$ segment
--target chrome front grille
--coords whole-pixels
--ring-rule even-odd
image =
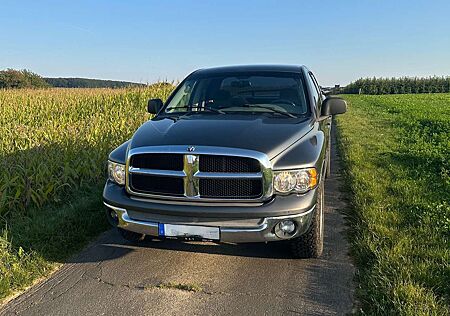
[[[188,146],[155,146],[132,149],[128,152],[127,167],[127,190],[130,194],[139,196],[170,199],[225,201],[262,201],[272,196],[272,172],[270,163],[266,155],[255,151],[227,148],[203,146],[197,146],[194,152],[187,150]]]

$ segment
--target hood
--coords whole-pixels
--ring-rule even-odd
[[[264,115],[249,115],[231,114],[221,115],[209,114],[196,114],[177,119],[165,118],[156,118],[145,123],[137,130],[131,141],[130,148],[134,148],[146,146],[175,145],[198,146],[212,146],[238,148],[258,151],[267,154],[270,159],[274,157],[310,131],[312,127],[310,119],[298,118],[276,117]]]

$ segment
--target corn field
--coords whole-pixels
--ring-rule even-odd
[[[172,89],[172,85],[158,84],[144,88],[122,89],[52,89],[0,90],[0,217],[4,218],[10,212],[25,212],[30,207],[40,207],[47,203],[58,202],[68,193],[104,180],[107,155],[113,148],[129,138],[139,125],[150,117],[146,112],[146,103],[149,98],[166,98]]]

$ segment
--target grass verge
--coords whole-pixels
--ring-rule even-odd
[[[366,315],[450,315],[450,309],[450,161],[450,94],[421,95],[345,96],[350,106],[348,113],[337,118],[339,147],[343,161],[346,191],[350,193],[350,206],[347,214],[350,228],[349,237],[351,244],[351,252],[358,268],[356,278],[358,284],[357,295],[360,306],[359,313]]]
[[[79,195],[70,197],[63,203],[54,204],[41,208],[30,209],[25,216],[12,214],[8,221],[8,225],[4,228],[0,237],[0,272],[0,301],[6,297],[31,285],[35,280],[46,276],[69,257],[83,248],[86,244],[100,233],[108,228],[108,224],[104,215],[101,197],[101,185],[97,185],[89,189],[79,190]]]

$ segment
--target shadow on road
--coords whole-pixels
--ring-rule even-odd
[[[149,238],[138,244],[133,244],[121,238],[118,232],[113,229],[101,235],[99,240],[76,257],[69,259],[68,262],[75,263],[98,262],[117,259],[139,249],[165,250],[169,251],[199,253],[231,256],[264,258],[283,259],[290,259],[289,245],[283,242],[261,243],[232,244],[208,242],[200,242],[188,241],[165,239]]]

